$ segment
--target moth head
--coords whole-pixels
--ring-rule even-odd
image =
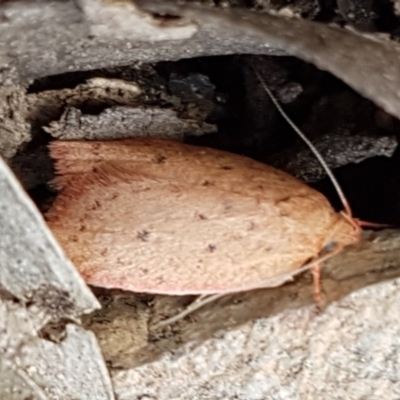
[[[331,228],[329,235],[330,239],[328,243],[331,242],[335,242],[343,247],[357,243],[360,239],[361,233],[361,228],[358,222],[347,214],[346,212],[340,212],[337,219]]]

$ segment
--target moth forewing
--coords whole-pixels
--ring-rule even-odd
[[[69,183],[61,191],[47,215],[48,224],[80,272],[88,283],[97,286],[160,294],[198,294],[231,293],[242,287],[259,287],[259,283],[296,270],[318,254],[327,241],[335,239],[329,237],[329,232],[340,218],[321,194],[287,174],[249,159],[216,150],[196,147],[160,139],[130,139],[117,144],[110,142],[80,142],[79,153],[83,159],[87,159],[83,149],[91,153],[92,170],[78,171],[75,163],[72,180],[70,172],[61,170],[64,160],[56,164],[62,180]],[[102,149],[110,146],[134,153],[133,158],[93,159],[93,147],[102,155]],[[62,154],[65,159],[74,159],[75,155],[67,153],[77,148],[76,142],[52,142],[51,154]]]
[[[335,254],[343,247],[359,241],[360,228],[351,215],[351,211],[335,178],[323,160],[323,165],[336,187],[345,207],[345,214],[336,213],[323,195],[290,175],[248,158],[217,150],[193,146],[162,139],[136,138],[114,141],[84,141],[53,142],[50,146],[51,155],[55,159],[58,176],[54,182],[62,190],[46,216],[49,226],[87,283],[97,286],[142,292],[175,295],[197,294],[204,297],[183,313],[166,321],[172,322],[225,294],[280,285]],[[298,129],[288,118],[258,74],[259,78],[281,113],[299,133]],[[333,250],[322,256],[318,255],[329,244],[334,244]],[[312,151],[322,158],[311,144]]]

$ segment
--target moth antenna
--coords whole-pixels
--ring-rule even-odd
[[[341,201],[344,208],[346,214],[352,219],[352,212],[349,204],[339,184],[332,171],[327,164],[320,153],[312,143],[307,137],[297,126],[290,118],[283,109],[274,95],[267,85],[264,80],[261,76],[258,71],[253,68],[255,73],[263,88],[271,99],[273,103],[281,115],[298,135],[306,144],[319,161],[332,183]]]

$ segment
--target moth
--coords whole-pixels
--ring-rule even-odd
[[[168,140],[148,138],[134,138],[114,141],[55,141],[50,144],[50,153],[55,162],[57,176],[53,182],[61,192],[46,215],[47,223],[66,253],[87,283],[95,286],[158,294],[179,295],[212,295],[209,300],[227,294],[261,288],[278,286],[292,279],[294,275],[317,264],[342,248],[357,242],[360,236],[360,225],[351,217],[350,209],[338,214],[323,195],[297,179],[277,169],[242,156],[213,149],[193,146]],[[327,249],[329,253],[321,258],[321,254]]]

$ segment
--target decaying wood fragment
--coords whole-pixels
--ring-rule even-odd
[[[143,137],[152,137],[167,138],[177,140],[183,140],[186,135],[199,135],[214,132],[216,127],[208,123],[187,119],[179,118],[176,112],[171,109],[165,109],[153,107],[141,107],[115,106],[107,109],[98,115],[85,115],[79,110],[75,108],[68,108],[63,114],[60,120],[52,122],[49,126],[44,128],[46,132],[59,139],[78,140],[82,139],[91,140],[100,138],[104,140],[126,138],[134,136]]]

